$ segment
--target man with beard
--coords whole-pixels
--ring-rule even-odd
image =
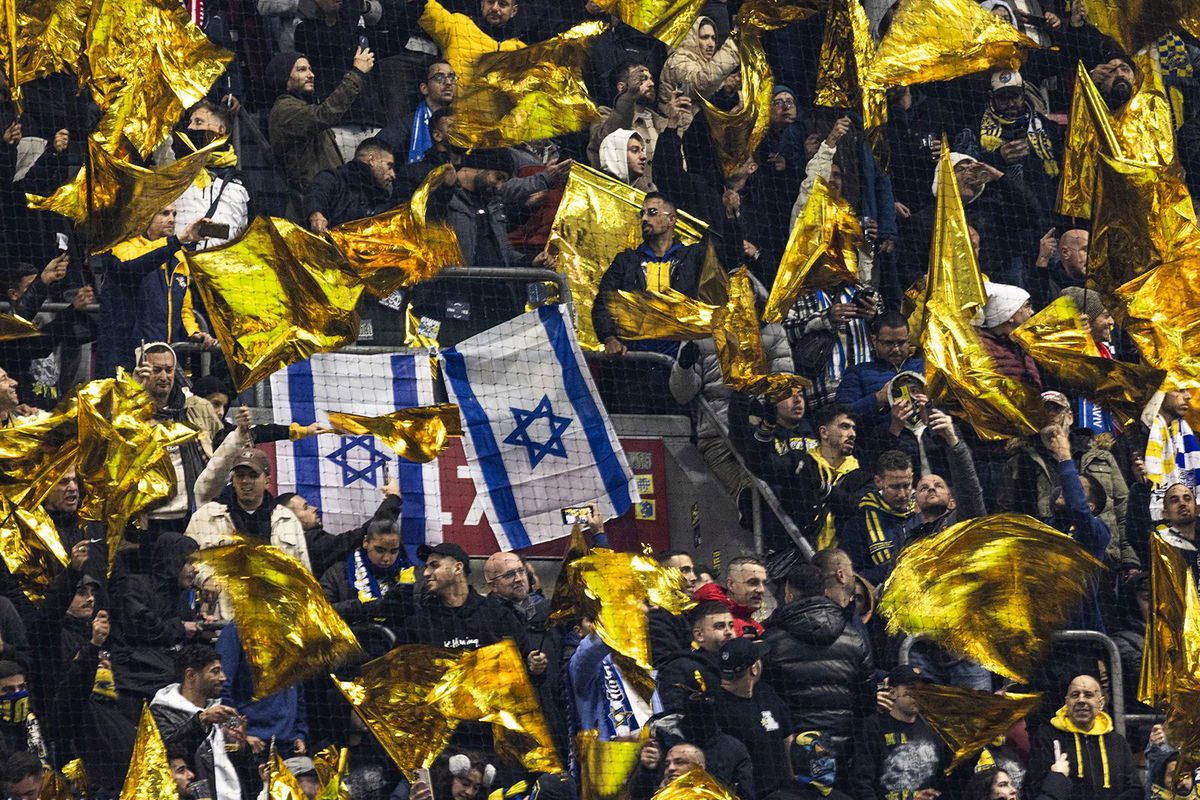
[[[434,41],[461,81],[470,86],[477,62],[485,53],[514,51],[524,48],[525,44],[518,38],[519,28],[523,21],[517,19],[520,6],[519,0],[480,0],[480,13],[476,19],[461,13],[452,13],[436,0],[428,0],[418,23]]]
[[[395,177],[395,159],[390,148],[378,137],[370,137],[357,144],[353,160],[332,170],[325,170],[317,175],[304,199],[304,216],[313,233],[323,234],[330,228],[348,221],[366,218],[385,211],[391,206],[392,188]]]
[[[1135,66],[1131,58],[1123,54],[1109,53],[1107,59],[1090,70],[1089,74],[1111,112],[1115,113],[1121,110],[1132,98],[1137,77]]]
[[[383,498],[371,519],[359,527],[337,534],[330,533],[324,529],[320,509],[312,505],[302,496],[293,492],[278,494],[277,502],[289,508],[300,522],[303,528],[314,575],[323,575],[333,563],[341,563],[362,541],[372,523],[378,520],[396,522],[400,517],[402,502],[398,481],[394,480],[380,487]]]
[[[1010,175],[1020,178],[1041,198],[1053,196],[1060,170],[1058,160],[1062,145],[1061,127],[1037,112],[1026,97],[1024,80],[1020,72],[1006,69],[993,72],[991,79],[991,97],[981,116],[978,134],[979,144],[983,152],[982,160]]]
[[[226,167],[212,164],[204,169],[207,179],[197,178],[176,201],[177,214],[176,227],[185,229],[195,220],[207,217],[215,223],[229,226],[228,236],[209,238],[196,244],[198,250],[220,245],[240,235],[249,223],[249,194],[242,181],[242,175],[235,162]],[[193,145],[198,148],[205,146],[214,140],[227,136],[233,125],[233,110],[205,99],[189,110],[187,133]],[[226,153],[236,161],[236,155],[230,147]]]
[[[1194,490],[1183,483],[1175,483],[1168,487],[1164,495],[1162,511],[1162,521],[1153,534],[1179,552],[1191,570],[1194,579],[1200,575],[1200,552],[1197,545],[1196,517],[1197,505]]]
[[[600,107],[600,120],[593,124],[588,149],[588,161],[595,167],[600,168],[600,145],[607,136],[619,129],[632,130],[641,136],[647,159],[652,160],[658,135],[668,125],[668,118],[657,110],[656,83],[648,68],[642,64],[626,61],[617,67],[614,73],[616,99],[612,108]]]
[[[332,129],[350,109],[354,101],[366,86],[366,75],[374,68],[375,58],[371,50],[359,47],[355,54],[352,67],[324,101],[317,103],[314,93],[315,75],[308,58],[294,51],[277,54],[267,66],[267,82],[280,93],[270,111],[268,130],[275,163],[293,192],[300,197],[307,191],[314,177],[323,170],[336,168],[344,162]]]

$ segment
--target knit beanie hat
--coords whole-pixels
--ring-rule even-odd
[[[1089,322],[1094,322],[1096,318],[1106,311],[1098,292],[1094,290],[1087,290],[1082,287],[1067,287],[1060,292],[1060,296],[1070,297],[1078,309],[1087,316]]]
[[[1030,297],[1029,293],[1023,289],[1016,286],[985,281],[984,285],[987,301],[984,310],[983,328],[993,328],[1008,322],[1012,317]]]
[[[301,53],[294,51],[285,51],[274,56],[265,69],[267,86],[276,94],[286,93],[290,74],[297,60],[306,56]]]

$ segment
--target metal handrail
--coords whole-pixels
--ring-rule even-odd
[[[1110,701],[1111,714],[1117,732],[1124,736],[1126,728],[1126,721],[1123,685],[1123,671],[1119,652],[1115,643],[1111,638],[1100,632],[1085,630],[1063,630],[1052,634],[1052,641],[1062,641],[1073,642],[1088,641],[1098,643],[1105,649],[1109,660],[1109,671],[1112,687]],[[908,635],[903,641],[899,649],[899,663],[907,664],[914,645],[921,641],[936,642],[932,636],[923,632]],[[1135,715],[1130,715],[1129,719],[1134,719]],[[1139,718],[1146,715],[1136,715]]]

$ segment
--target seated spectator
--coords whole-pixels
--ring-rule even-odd
[[[190,762],[197,776],[208,783],[217,798],[241,797],[243,772],[249,754],[244,735],[244,722],[235,709],[219,703],[226,677],[218,653],[207,645],[193,644],[182,649],[177,656],[177,674],[180,681],[160,689],[149,706],[166,748],[180,748],[191,755]]]
[[[322,171],[315,176],[304,198],[304,216],[312,232],[320,234],[343,223],[373,216],[389,209],[392,204],[392,188],[395,177],[395,167],[393,154],[378,137],[371,137],[361,141],[355,149],[353,160],[334,169]]]
[[[143,234],[120,243],[100,257],[97,284],[100,297],[99,318],[107,320],[137,320],[135,325],[100,325],[96,349],[96,377],[113,377],[119,365],[130,371],[134,366],[133,356],[139,341],[164,342],[173,333],[180,334],[175,341],[197,335],[195,340],[211,345],[206,334],[201,335],[188,290],[187,268],[181,261],[179,251],[183,245],[204,240],[199,228],[212,220],[202,218],[194,221],[180,235],[176,235],[176,206],[172,203],[156,214]]]
[[[648,159],[643,139],[639,133],[631,130],[617,129],[606,136],[599,146],[599,166],[606,173],[622,182],[642,191],[652,191],[654,187],[650,180],[648,170]]]
[[[1089,239],[1089,230],[1078,228],[1069,228],[1056,239],[1053,229],[1043,236],[1040,243],[1030,290],[1039,308],[1050,303],[1068,289],[1084,289],[1087,276],[1087,259]],[[1054,255],[1058,256],[1056,264],[1051,262]],[[1084,306],[1077,302],[1081,311]]]
[[[195,244],[199,250],[217,246],[238,237],[248,227],[250,198],[242,179],[242,174],[236,163],[225,166],[212,165],[205,168],[205,179],[193,182],[176,200],[176,226],[186,229],[195,220],[206,218],[214,223],[229,225],[229,235],[224,237],[209,237]],[[203,100],[188,111],[188,133],[197,148],[206,146],[214,140],[229,135],[233,128],[234,111],[228,106]]]
[[[916,668],[901,664],[888,674],[888,685],[892,703],[888,713],[872,715],[865,719],[855,738],[854,767],[850,777],[851,793],[856,800],[875,800],[888,797],[911,797],[915,800],[932,800],[940,795],[945,777],[941,770],[949,763],[949,753],[944,742],[933,731],[920,713],[908,687],[915,683],[927,681]]]
[[[687,96],[691,101],[690,109],[684,112],[684,119],[680,126],[681,133],[688,128],[694,115],[700,112],[702,98],[707,100],[724,86],[727,80],[738,73],[740,65],[734,36],[730,36],[718,47],[716,26],[712,18],[702,15],[695,20],[687,36],[668,57],[661,72],[658,88],[658,102],[660,113],[669,116],[672,103],[677,96]]]
[[[643,144],[646,158],[653,159],[656,141],[660,132],[666,128],[669,118],[657,110],[656,103],[656,85],[653,75],[645,65],[631,61],[626,61],[619,64],[613,74],[614,87],[616,99],[611,109],[604,105],[599,108],[600,118],[592,124],[587,154],[589,163],[596,168],[604,168],[601,158],[601,143],[616,130],[622,129],[631,130],[639,135]]]
[[[857,572],[878,586],[889,574],[904,543],[907,522],[914,512],[913,503],[913,465],[908,455],[900,451],[892,450],[883,452],[876,460],[874,478],[874,489],[863,496],[858,505],[858,513],[847,521],[839,532],[839,545],[851,558]]]
[[[403,547],[400,528],[395,521],[383,519],[369,522],[360,546],[351,552],[344,563],[335,563],[322,574],[320,583],[327,600],[346,621],[353,624],[376,619],[379,601],[400,584],[400,573],[409,563]]]
[[[1026,779],[1028,787],[1045,787],[1044,780],[1060,757],[1065,757],[1069,766],[1070,800],[1105,800],[1112,798],[1135,800],[1144,796],[1129,746],[1123,736],[1115,731],[1111,717],[1104,710],[1107,699],[1100,684],[1091,675],[1078,675],[1070,683],[1062,706],[1048,725],[1037,730],[1030,747],[1030,764]]]
[[[366,76],[374,66],[374,55],[369,50],[360,47],[354,56],[353,65],[335,89],[322,102],[317,102],[315,94],[315,74],[309,60],[295,51],[278,53],[267,67],[267,81],[278,96],[270,110],[268,130],[275,163],[293,194],[293,204],[305,194],[318,173],[341,166],[343,159],[332,129],[349,110],[354,101],[366,87]]]
[[[767,621],[765,639],[770,651],[764,658],[764,680],[779,691],[789,708],[793,731],[815,730],[821,734],[834,756],[844,759],[852,752],[851,736],[860,719],[871,713],[875,703],[874,670],[870,648],[846,607],[831,597],[843,598],[845,592],[840,586],[827,588],[827,581],[819,568],[809,564],[796,564],[789,572],[785,581],[783,603]]]
[[[873,318],[869,323],[870,339],[874,356],[871,361],[854,364],[846,369],[838,386],[836,401],[849,407],[856,418],[864,427],[864,433],[870,433],[872,428],[887,426],[889,413],[893,405],[888,389],[891,380],[904,371],[924,375],[924,357],[914,353],[909,335],[907,318],[897,312],[887,311]]]
[[[753,617],[763,606],[767,590],[767,574],[765,566],[756,557],[742,556],[731,560],[726,570],[726,588],[715,584],[709,584],[698,589],[693,595],[698,602],[716,601],[726,606],[734,617],[734,636],[743,636],[762,637],[763,625]]]
[[[734,619],[728,608],[720,602],[706,600],[688,612],[691,638],[688,649],[680,652],[659,666],[656,679],[659,702],[664,712],[681,712],[686,704],[688,679],[698,674],[708,691],[715,691],[720,681],[719,671],[720,667],[719,656],[722,646],[734,636]]]
[[[478,16],[472,17],[462,13],[452,13],[436,0],[426,0],[425,8],[418,22],[434,41],[454,72],[465,85],[470,85],[475,74],[476,63],[485,53],[514,51],[524,48],[525,44],[518,38],[523,21],[517,20],[521,4],[516,0],[480,0]]]

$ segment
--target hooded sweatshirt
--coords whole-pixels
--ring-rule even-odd
[[[240,800],[242,795],[238,774],[225,749],[225,738],[222,726],[213,724],[207,731],[203,731],[204,724],[199,721],[199,712],[204,711],[182,695],[179,682],[161,688],[153,698],[151,709],[167,746],[197,744],[196,739],[202,735],[192,762],[199,777],[210,778],[214,793],[214,800]],[[218,704],[220,700],[212,699],[208,705]],[[205,774],[211,763],[211,775]]]
[[[601,168],[608,174],[627,184],[631,183],[627,154],[628,141],[636,134],[633,130],[619,129],[612,132],[601,142],[599,154]]]
[[[1123,736],[1115,732],[1111,717],[1106,712],[1099,712],[1090,730],[1082,731],[1069,719],[1065,705],[1058,710],[1048,726],[1044,726],[1037,732],[1031,750],[1031,760],[1027,780],[1029,786],[1040,786],[1054,760],[1054,741],[1058,741],[1061,752],[1067,755],[1070,764],[1071,800],[1108,800],[1113,797],[1122,800],[1134,800],[1143,796],[1144,789],[1139,782],[1129,747]]]

